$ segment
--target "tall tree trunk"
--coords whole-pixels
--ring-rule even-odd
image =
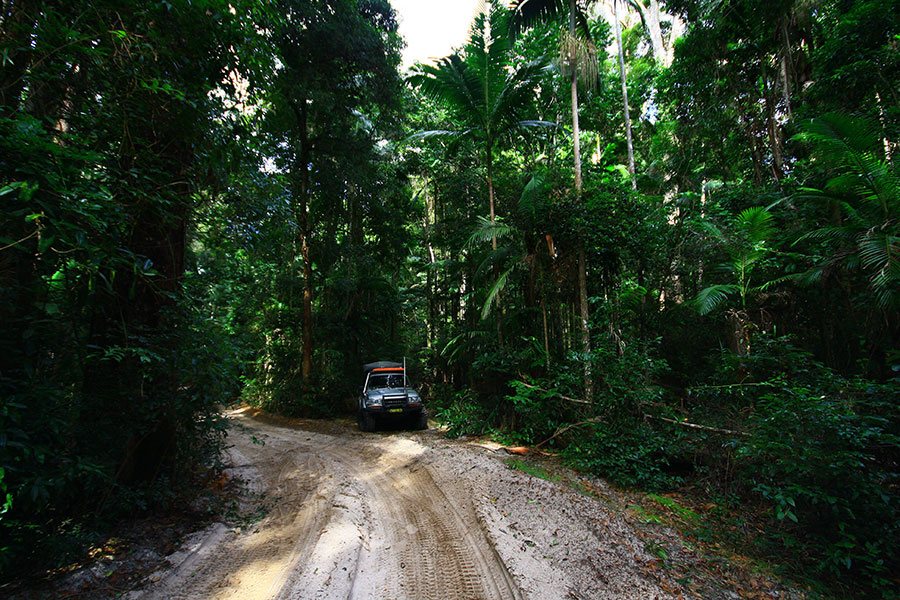
[[[781,59],[782,91],[788,118],[792,120],[791,95],[791,84],[793,77],[793,65],[794,61],[791,46],[787,19],[783,19],[781,23],[782,45]]]
[[[299,164],[295,165],[295,171],[299,171],[299,189],[296,189],[296,216],[299,233],[300,249],[303,274],[303,310],[302,333],[302,352],[301,373],[305,384],[309,383],[312,366],[313,343],[312,320],[312,271],[310,255],[308,221],[309,167],[311,153],[308,126],[308,115],[309,107],[306,99],[301,99],[299,107],[294,104],[299,137]]]
[[[586,258],[584,249],[579,250],[578,259],[579,300],[581,323],[580,322],[582,349],[585,355],[584,362],[584,376],[585,400],[591,400],[593,393],[593,387],[590,356],[591,349],[590,332],[586,275]]]
[[[436,325],[436,303],[435,294],[437,287],[435,268],[436,258],[432,240],[430,223],[434,217],[434,200],[429,200],[428,185],[426,181],[423,187],[425,199],[424,233],[429,262],[426,285],[427,303],[426,328],[426,344],[428,348],[432,347],[434,342]]]
[[[635,168],[631,124],[627,88],[627,82],[624,59],[624,51],[622,41],[621,26],[618,9],[618,0],[613,0],[615,35],[618,51],[618,59],[622,90],[624,119],[626,131],[626,137],[628,156],[628,167],[631,178],[632,187],[636,190]]]
[[[582,351],[585,355],[583,378],[586,398],[590,398],[592,394],[592,381],[591,366],[588,357],[591,350],[590,341],[590,329],[587,296],[584,241],[578,255],[579,275],[578,279],[579,295],[583,300],[580,304]],[[570,56],[571,75],[570,80],[570,87],[572,110],[574,181],[576,196],[580,200],[583,187],[581,165],[580,136],[577,83],[577,62],[575,56]],[[569,22],[570,34],[574,37],[576,29],[576,9],[575,0],[569,0]]]
[[[766,124],[773,159],[772,170],[774,176],[777,182],[780,182],[783,177],[783,155],[781,145],[780,127],[777,122],[776,115],[775,101],[773,97],[777,94],[774,89],[774,81],[772,86],[769,85],[769,78],[764,69],[763,74],[763,98],[767,113]]]
[[[569,59],[571,68],[570,83],[570,90],[572,110],[573,145],[574,179],[576,194],[579,198],[582,190],[582,180],[579,115],[578,104],[577,75],[577,59],[574,55],[570,55]],[[570,34],[574,37],[576,28],[576,9],[575,0],[570,0],[569,21]]]
[[[549,343],[548,326],[546,302],[546,293],[542,293],[541,302],[542,319],[543,329],[543,344],[545,355],[545,365],[548,370],[550,369],[550,352]]]
[[[573,139],[574,181],[577,195],[581,195],[582,185],[581,151],[580,146],[580,131],[578,109],[577,78],[577,74],[574,68],[571,77],[570,86],[572,109]]]
[[[631,4],[638,9],[646,32],[650,40],[652,54],[659,64],[667,66],[668,55],[663,40],[660,22],[660,8],[658,0],[630,0]]]
[[[490,216],[490,221],[492,226],[495,225],[495,205],[493,181],[492,156],[492,149],[491,145],[488,145],[487,150],[486,163],[488,192]],[[492,250],[497,251],[497,241],[495,233],[492,232]]]

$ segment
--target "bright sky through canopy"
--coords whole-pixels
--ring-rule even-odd
[[[425,63],[448,55],[454,47],[463,46],[480,0],[391,0],[391,4],[397,12],[400,32],[406,41],[407,46],[403,53],[403,67],[407,68],[418,61]]]

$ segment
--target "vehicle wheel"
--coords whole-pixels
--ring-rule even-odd
[[[358,410],[358,426],[360,430],[364,432],[372,432],[376,430],[376,423],[373,415],[364,410]]]
[[[425,430],[428,428],[427,413],[424,409],[419,414],[414,417],[413,426],[414,430]]]

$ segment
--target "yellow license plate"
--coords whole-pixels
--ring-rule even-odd
[[[403,412],[403,409],[397,408],[393,408],[395,409],[389,409],[388,412],[391,413],[399,413]]]

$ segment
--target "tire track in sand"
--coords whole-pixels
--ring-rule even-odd
[[[452,500],[438,486],[424,458],[425,448],[405,435],[368,435],[345,429],[334,435],[282,427],[237,414],[233,417],[241,424],[228,437],[235,444],[230,454],[237,470],[270,506],[270,513],[249,532],[229,532],[203,557],[194,556],[134,600],[306,600],[338,598],[352,600],[522,600],[522,594],[483,531],[470,501]]]

